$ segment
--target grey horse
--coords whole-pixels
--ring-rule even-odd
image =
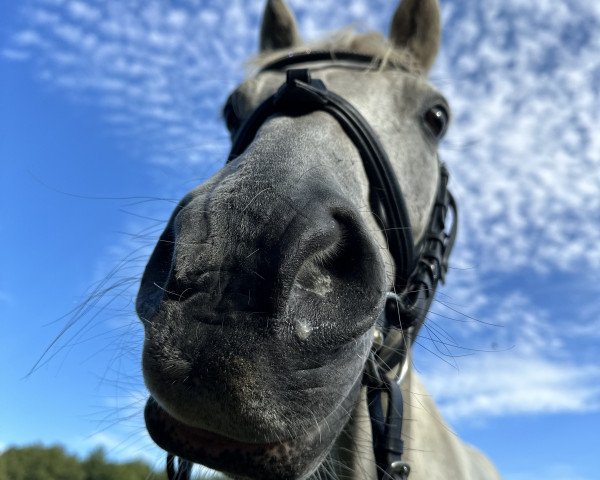
[[[154,441],[174,456],[211,467],[238,479],[370,479],[395,478],[380,470],[373,449],[372,421],[363,377],[378,332],[375,327],[399,265],[388,247],[389,232],[382,228],[381,213],[372,209],[372,185],[356,144],[332,114],[316,109],[293,115],[276,113],[263,120],[243,150],[210,179],[187,194],[177,206],[146,267],[137,300],[137,312],[144,326],[143,374],[151,396],[146,408],[146,425]],[[440,38],[440,14],[437,0],[402,0],[394,15],[389,40],[375,34],[340,33],[324,43],[303,46],[292,14],[282,0],[267,1],[260,38],[261,54],[256,61],[258,69],[274,60],[316,51],[348,52],[373,58],[373,65],[357,65],[351,61],[307,61],[312,75],[354,107],[371,127],[389,158],[400,187],[414,243],[418,244],[426,233],[440,178],[437,148],[449,118],[447,100],[425,80],[437,54]],[[444,421],[412,368],[408,347],[401,362],[386,375],[401,387],[404,411],[402,416],[403,464],[411,465],[410,479],[499,479],[496,469],[481,453],[459,440]],[[285,82],[285,71],[262,69],[235,89],[226,108],[228,124],[235,140],[243,123]]]

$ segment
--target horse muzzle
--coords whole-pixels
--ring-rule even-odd
[[[275,181],[256,185],[252,192],[240,189],[249,179],[234,174],[211,188],[210,182],[189,195],[177,209],[149,261],[136,304],[145,329],[143,361],[144,378],[152,396],[146,411],[147,426],[156,443],[185,458],[232,472],[216,460],[225,450],[243,452],[250,462],[267,462],[276,443],[291,460],[287,463],[278,456],[277,467],[311,469],[299,452],[306,446],[326,452],[347,419],[357,395],[362,369],[372,342],[371,328],[381,309],[386,287],[383,263],[378,246],[374,244],[357,209],[339,193],[313,181],[289,190]],[[223,202],[223,198],[236,198],[235,204]],[[275,476],[272,478],[301,478],[293,475]]]

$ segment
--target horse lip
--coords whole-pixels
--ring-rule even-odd
[[[304,462],[299,471],[293,460],[298,451],[294,439],[273,443],[245,443],[194,427],[189,426],[173,418],[150,396],[145,409],[145,419],[148,432],[157,445],[168,452],[186,460],[233,475],[237,478],[270,480],[291,479],[305,479],[321,462],[328,448],[309,462]],[[301,450],[301,455],[306,455],[306,451]]]
[[[210,450],[220,451],[224,449],[233,449],[247,451],[255,449],[266,450],[279,444],[277,443],[256,443],[244,442],[196,427],[187,424],[175,418],[159,405],[154,398],[150,395],[145,408],[145,419],[148,430],[151,436],[156,443],[168,451],[172,450],[165,445],[171,442],[164,437],[169,436],[171,437],[176,436],[184,437],[187,443]]]
[[[210,468],[234,475],[238,478],[261,478],[262,480],[305,479],[316,469],[330,449],[337,435],[327,435],[320,427],[328,427],[331,434],[331,424],[340,421],[345,424],[361,384],[360,375],[346,398],[312,429],[297,437],[292,437],[274,442],[256,443],[239,441],[219,434],[191,426],[171,416],[151,395],[148,399],[144,413],[147,430],[154,442],[161,448],[170,453],[192,462],[204,465]]]

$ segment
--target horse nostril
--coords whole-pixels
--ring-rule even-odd
[[[362,229],[358,223],[350,218],[340,214],[336,214],[334,218],[338,224],[341,234],[338,242],[329,249],[323,252],[321,258],[323,266],[335,276],[346,279],[350,276],[361,273],[365,259],[364,256],[371,250],[364,242],[371,242],[362,234]]]
[[[373,310],[378,304],[384,287],[384,269],[382,260],[373,241],[368,238],[366,228],[355,211],[340,208],[328,213],[329,230],[318,229],[318,234],[314,235],[315,229],[309,229],[304,236],[307,241],[301,245],[295,256],[301,259],[288,279],[289,289],[280,296],[285,300],[285,309],[282,317],[294,318],[296,338],[305,343],[312,337],[311,343],[343,342],[356,338],[372,326]],[[341,329],[329,324],[331,318],[347,319],[348,323]],[[319,332],[319,336],[313,337],[311,332]],[[290,271],[286,268],[282,272]],[[332,334],[336,338],[329,338]]]
[[[300,267],[294,281],[305,289],[322,296],[332,292],[333,278],[344,279],[353,274],[354,270],[359,266],[359,254],[354,236],[356,232],[339,216],[333,216],[331,222],[332,227],[328,235],[323,235],[307,247],[315,249],[306,258]]]

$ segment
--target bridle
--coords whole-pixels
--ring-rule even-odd
[[[444,281],[448,266],[448,260],[457,234],[457,208],[453,197],[447,188],[449,174],[444,164],[439,161],[439,183],[427,230],[419,244],[415,245],[404,198],[386,151],[365,118],[346,100],[328,89],[321,80],[313,79],[309,68],[288,68],[301,64],[323,62],[342,68],[393,68],[407,70],[403,66],[382,63],[379,59],[365,55],[347,52],[318,51],[291,55],[276,60],[263,67],[259,73],[270,71],[286,71],[286,80],[276,92],[259,105],[247,119],[240,123],[234,135],[228,162],[241,155],[254,139],[258,130],[266,120],[275,115],[301,116],[317,111],[326,112],[336,120],[359,151],[370,185],[370,205],[382,231],[386,232],[388,248],[396,264],[394,283],[387,295],[384,307],[375,324],[375,341],[364,370],[362,383],[366,386],[372,430],[373,446],[379,479],[406,480],[410,472],[409,464],[402,461],[403,447],[402,434],[403,402],[399,383],[400,373],[393,380],[388,377],[392,370],[405,367],[406,358],[431,305],[439,281]],[[189,480],[191,472],[191,462],[169,454],[167,458],[167,472],[170,480]],[[446,223],[449,209],[452,213],[449,229]],[[383,395],[387,395],[387,408],[384,408]],[[225,106],[225,116],[233,114]]]

